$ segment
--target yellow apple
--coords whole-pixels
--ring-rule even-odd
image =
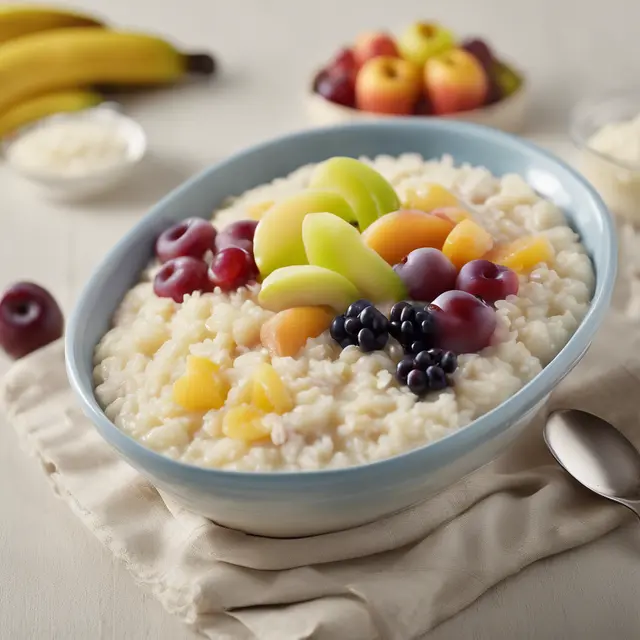
[[[403,59],[387,56],[382,56],[371,59],[365,63],[358,73],[356,80],[356,105],[360,110],[384,114],[407,115],[412,113],[422,90],[422,81],[419,67]]]
[[[426,92],[435,114],[442,115],[478,108],[484,104],[488,90],[488,79],[486,73],[481,65],[473,55],[462,49],[455,48],[432,58],[428,59],[424,68],[424,80]]]
[[[406,29],[398,40],[398,47],[402,56],[406,59],[421,67],[425,64],[426,60],[447,50],[455,46],[455,36],[448,30],[443,28],[436,23],[424,22],[418,22],[413,24]]]

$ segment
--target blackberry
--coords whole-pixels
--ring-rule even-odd
[[[389,334],[389,321],[372,303],[366,300],[358,300],[349,306],[345,314],[336,316],[332,322],[330,329],[330,335],[343,348],[352,345],[358,346],[362,352],[369,352],[382,349],[386,346]]]
[[[360,299],[349,306],[344,314],[346,318],[352,318],[356,317],[367,307],[372,306],[372,302],[362,299]]]
[[[397,340],[403,348],[406,354],[416,354],[429,349],[433,347],[436,331],[435,318],[428,306],[419,305],[405,301],[394,304],[390,313],[389,334]]]
[[[439,391],[451,385],[449,376],[457,369],[457,357],[455,353],[438,349],[421,350],[414,356],[408,355],[399,362],[396,368],[396,376],[399,382],[405,385],[416,395],[421,397],[430,391]]]

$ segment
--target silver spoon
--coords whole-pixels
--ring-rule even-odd
[[[576,410],[561,410],[550,414],[544,429],[544,439],[549,449],[561,466],[583,485],[598,495],[626,506],[640,518],[640,454],[630,441],[608,422],[592,414]]]

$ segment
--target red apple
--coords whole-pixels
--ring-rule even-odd
[[[349,48],[342,48],[324,69],[328,74],[341,76],[346,75],[350,78],[353,84],[355,84],[355,80],[359,65],[356,63],[356,59],[353,50]]]
[[[482,106],[485,102],[489,85],[487,75],[482,66],[474,56],[465,50],[455,48],[427,60],[424,69],[424,80],[426,91],[432,105],[435,114],[441,115],[474,109]]]
[[[381,56],[399,57],[398,49],[394,41],[390,35],[382,32],[367,32],[359,36],[356,40],[353,50],[356,65],[360,67],[369,60]]]
[[[332,71],[325,69],[320,72],[315,78],[313,87],[314,91],[329,101],[351,108],[355,108],[355,86],[353,81],[347,73],[336,71]]]
[[[397,58],[386,56],[380,56],[366,62],[360,70],[356,80],[356,104],[359,109],[375,113],[401,115],[408,115],[413,113],[422,89],[421,75],[418,67],[407,61]]]

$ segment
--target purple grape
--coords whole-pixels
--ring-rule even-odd
[[[406,286],[410,297],[415,300],[429,302],[442,293],[454,288],[457,274],[456,268],[448,258],[439,250],[432,248],[420,248],[414,250],[399,263],[395,265],[394,269]]]
[[[428,309],[434,314],[436,327],[435,342],[438,348],[456,353],[476,353],[489,345],[497,324],[495,311],[488,305],[473,295],[464,291],[452,290],[444,293],[434,300]]]

